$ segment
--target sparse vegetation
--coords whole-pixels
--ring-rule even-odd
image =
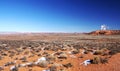
[[[68,64],[63,64],[64,67],[67,68],[74,66],[70,63],[66,63]]]
[[[99,56],[97,56],[93,58],[93,62],[91,63],[96,64],[100,64],[100,63],[104,64],[108,62],[108,58],[102,58]]]
[[[72,52],[72,54],[78,54],[80,52],[79,49],[74,49]]]
[[[64,53],[61,54],[57,57],[60,59],[67,59],[68,55]]]
[[[50,67],[50,71],[57,71],[57,66],[53,65]]]
[[[119,64],[120,59],[118,58],[120,55],[119,56],[120,48],[120,41],[119,36],[112,36],[114,38],[110,38],[112,37],[110,36],[95,36],[79,34],[75,35],[74,34],[64,35],[57,35],[57,36],[52,34],[53,39],[52,37],[52,40],[51,37],[47,36],[50,39],[46,38],[41,38],[42,36],[33,36],[34,40],[30,37],[32,39],[26,39],[27,37],[23,39],[15,40],[12,39],[12,40],[8,37],[4,40],[0,40],[0,69],[4,70],[2,71],[7,71],[7,69],[17,64],[21,65],[17,67],[21,71],[40,71],[44,70],[57,71],[80,71],[78,70],[87,71],[96,71],[96,67],[102,66],[100,67],[102,68],[98,70],[104,71],[104,69],[106,69],[106,71],[112,71],[112,69],[117,69],[113,71],[119,71],[119,67],[120,63]],[[79,66],[79,63],[87,59],[91,59],[93,60],[91,65],[89,67]],[[45,61],[41,61],[37,63],[34,63],[41,57],[45,57],[46,59]],[[104,68],[105,64],[107,64],[107,68],[111,68],[111,70]],[[18,39],[17,35],[15,38]],[[37,38],[39,37],[39,39]],[[5,65],[5,69],[4,67]],[[115,67],[116,66],[118,67]]]

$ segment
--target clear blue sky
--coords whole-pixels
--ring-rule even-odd
[[[0,31],[5,31],[24,32],[87,32],[100,29],[100,25],[105,24],[111,29],[119,29],[120,31],[120,0],[0,0]]]

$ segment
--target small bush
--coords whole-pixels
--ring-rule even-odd
[[[93,62],[91,63],[95,64],[99,64],[102,63],[103,64],[108,62],[108,58],[102,58],[98,56],[93,58]]]
[[[94,57],[93,60],[93,64],[97,64],[101,63],[101,58],[99,57]]]
[[[66,51],[68,49],[66,48],[62,48],[61,51]]]
[[[61,59],[67,59],[68,55],[67,57],[67,54],[63,53],[59,55],[58,58]]]
[[[72,54],[78,54],[80,51],[76,49],[75,48],[72,52]]]
[[[97,50],[92,54],[97,55],[101,55],[102,54],[101,50]]]
[[[89,53],[86,49],[84,53],[84,54],[88,54]]]
[[[108,49],[104,48],[100,50],[97,50],[92,54],[97,55],[102,55],[103,56],[108,55]]]
[[[104,56],[109,54],[108,51],[108,49],[107,48],[103,48],[102,50],[101,48],[101,52],[102,54],[100,55]]]
[[[50,55],[46,58],[50,61],[55,61],[56,59],[56,57],[52,55]]]
[[[79,57],[79,58],[83,58],[85,56],[82,55],[80,56]]]
[[[0,56],[0,60],[4,59],[2,58],[4,57]]]
[[[27,57],[23,56],[25,57],[22,57],[19,59],[23,61],[21,62],[27,62]]]
[[[50,67],[50,71],[57,71],[57,66],[53,65]]]
[[[63,64],[64,67],[67,68],[74,66],[70,63],[66,63],[68,64]]]

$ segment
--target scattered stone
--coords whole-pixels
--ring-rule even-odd
[[[83,65],[87,66],[89,64],[90,64],[94,61],[89,59],[87,60],[86,60],[79,65],[85,64]]]
[[[41,70],[44,71],[52,71],[48,69],[49,70]]]
[[[38,59],[35,63],[35,64],[39,64],[40,62],[48,60],[45,58],[47,57],[42,57]]]
[[[46,68],[48,66],[48,62],[46,61],[42,61],[38,63],[37,66],[39,66],[43,68]]]
[[[10,71],[18,71],[18,67],[16,65],[11,67],[10,66]]]

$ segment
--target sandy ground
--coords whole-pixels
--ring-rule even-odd
[[[83,45],[89,43],[89,45],[85,45],[86,48],[86,46],[93,47],[92,45],[93,44],[97,46],[94,46],[94,47],[98,47],[99,45],[98,46],[96,44],[102,44],[105,43],[105,44],[110,43],[118,43],[113,45],[115,45],[120,46],[120,35],[104,36],[97,36],[81,34],[15,34],[13,35],[0,35],[0,40],[2,43],[0,44],[3,44],[2,40],[3,41],[9,41],[10,42],[14,40],[15,41],[19,41],[23,40],[35,42],[36,41],[49,42],[47,43],[58,42],[66,45],[67,44],[73,45],[74,44],[79,44],[85,46]],[[91,53],[85,54],[83,54],[83,58],[78,58],[82,55],[81,53],[82,49],[78,49],[80,50],[80,53],[76,54],[74,54],[75,58],[70,57],[70,53],[69,55],[68,53],[70,50],[61,51],[61,50],[56,51],[46,50],[45,52],[49,53],[50,54],[54,53],[55,52],[63,52],[67,53],[68,57],[66,58],[68,59],[64,59],[61,61],[58,59],[55,60],[54,63],[63,64],[71,63],[72,65],[73,66],[68,68],[62,67],[60,69],[63,69],[63,71],[120,71],[120,53],[117,53],[111,56],[111,58],[109,58],[108,63],[103,64],[99,63],[101,64],[90,64],[87,66],[81,65],[79,64],[83,62],[83,61],[87,59],[91,59],[95,56],[97,55],[92,55]],[[2,51],[8,55],[2,57],[4,58],[0,60],[0,66],[3,66],[5,63],[13,61],[16,61],[16,64],[20,64],[25,63],[27,62],[21,62],[23,61],[19,60],[20,57],[24,56],[28,57],[27,60],[28,62],[32,62],[37,61],[37,59],[41,57],[41,56],[36,55],[43,52],[44,51],[39,50],[37,50],[39,51],[34,53],[34,56],[30,57],[33,53],[28,49],[26,49],[19,54],[17,55],[16,53],[12,58],[8,56],[11,54],[7,52],[9,51],[7,50],[2,50],[1,48],[1,52]],[[21,67],[20,66],[19,71],[41,71],[45,69],[48,69],[50,65],[49,63],[48,67],[44,68],[37,66],[29,67],[25,66],[27,67]],[[6,66],[5,65],[4,70],[0,70],[1,71],[10,71],[10,67],[14,65],[8,65],[10,66]],[[11,48],[10,51],[15,51],[17,53],[14,49],[14,48]],[[28,52],[28,54],[25,54],[25,52]],[[4,44],[6,44],[8,43],[4,42]],[[21,49],[19,47],[15,47],[17,48]],[[112,46],[115,47],[117,46]],[[33,47],[36,48],[38,47]],[[15,44],[14,42],[13,44]],[[95,44],[93,43],[97,43]],[[2,56],[1,54],[0,56]],[[16,59],[17,57],[18,59]],[[59,71],[61,70],[57,70]]]

